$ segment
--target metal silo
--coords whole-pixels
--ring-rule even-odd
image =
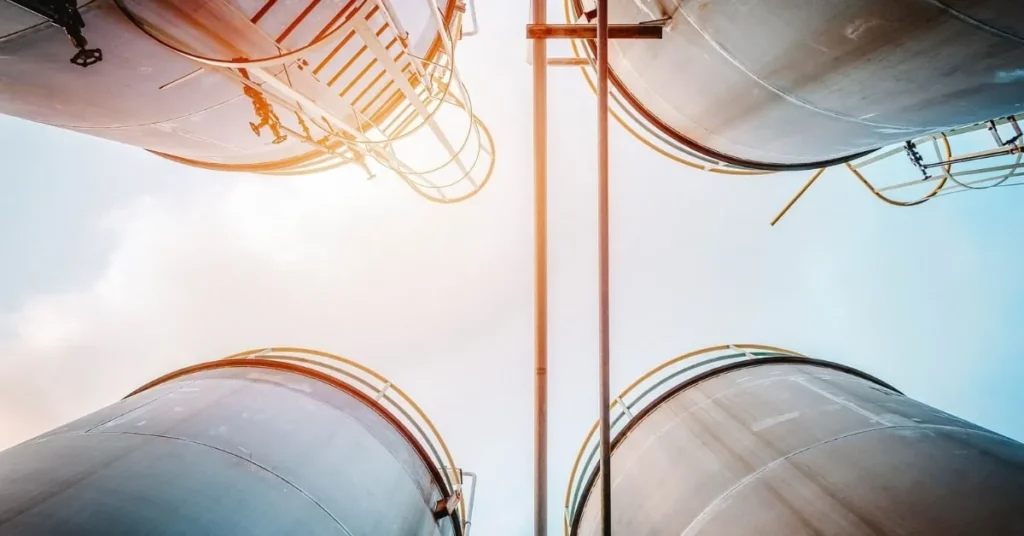
[[[822,169],[842,163],[880,199],[894,205],[910,206],[947,194],[1021,184],[1021,128],[1015,115],[1024,111],[1024,29],[1024,6],[1013,0],[771,0],[738,2],[722,0],[610,0],[609,17],[613,23],[662,25],[664,31],[659,39],[612,39],[609,44],[610,112],[620,125],[655,151],[687,166],[715,173],[751,175],[780,171]],[[589,86],[596,90],[596,41],[590,38],[572,41],[575,58],[557,59],[554,65],[581,65]],[[563,0],[569,25],[587,25],[596,19],[595,0]]]
[[[488,180],[493,167],[493,140],[473,113],[472,103],[454,65],[455,47],[462,37],[462,20],[468,6],[456,0],[80,0],[0,0],[0,113],[138,146],[180,163],[209,169],[286,175],[326,170],[351,162],[362,166],[372,177],[371,160],[400,176],[419,193],[437,201],[452,202],[471,196]]]
[[[95,535],[226,535],[249,534],[466,536],[469,532],[475,476],[458,468],[430,420],[402,390],[369,368],[332,354],[296,348],[273,348],[246,352],[181,369],[143,386],[119,402],[0,453],[0,534]],[[463,501],[463,482],[470,477],[473,485]]]
[[[700,350],[669,361],[632,383],[614,402],[612,469],[612,533],[620,535],[743,535],[747,534],[830,535],[897,534],[905,536],[1024,533],[1024,448],[1022,444],[914,400],[879,379],[843,365],[812,359],[778,348],[755,345],[729,345]],[[600,534],[595,486],[596,424],[577,456],[566,495],[566,534]]]

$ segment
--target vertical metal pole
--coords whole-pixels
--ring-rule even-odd
[[[611,536],[611,507],[610,424],[610,347],[609,280],[609,209],[608,74],[608,24],[608,0],[597,0],[597,57],[598,83],[598,182],[600,289],[599,311],[600,319],[600,484],[602,536]]]
[[[535,536],[547,536],[547,346],[547,115],[547,42],[543,39],[532,40],[533,48],[533,100],[534,171],[535,281],[535,475]],[[532,0],[532,18],[534,24],[547,24],[547,0]]]

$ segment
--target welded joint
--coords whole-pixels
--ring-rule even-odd
[[[1022,134],[1021,129],[1017,121],[1015,116],[1009,116],[1007,119],[1016,134],[1013,138],[1004,141],[1001,134],[999,132],[995,120],[990,120],[985,123],[995,142],[998,147],[1006,147],[1012,145],[1016,145],[1018,141],[1022,138]]]
[[[256,358],[267,355],[271,353],[272,353],[272,348],[266,348],[255,354],[250,355],[249,358]]]
[[[746,349],[740,349],[733,345],[729,345],[728,348],[736,353],[742,353],[747,358],[751,360],[757,359],[754,355]]]
[[[440,499],[435,505],[433,513],[434,519],[438,521],[447,517],[452,516],[460,503],[462,499],[462,488],[458,486],[450,496]]]
[[[387,381],[383,386],[376,394],[374,398],[376,402],[380,402],[392,385],[391,381]]]
[[[628,405],[623,401],[621,397],[616,397],[615,401],[619,406],[624,414],[631,420],[634,416],[630,410]]]

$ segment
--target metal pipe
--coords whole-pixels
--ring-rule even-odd
[[[574,66],[576,67],[589,66],[591,62],[585,58],[571,57],[557,57],[548,59],[548,65],[553,66]]]
[[[600,479],[602,535],[611,536],[611,503],[610,390],[610,338],[609,289],[610,285],[609,262],[609,206],[608,101],[609,41],[608,0],[597,0],[597,35],[598,101],[598,200],[599,222],[599,273],[600,295],[599,306],[600,328],[600,392],[599,396],[600,422]]]
[[[472,31],[469,32],[463,31],[462,34],[463,37],[469,37],[477,35],[479,31],[478,19],[474,0],[467,0],[467,4],[466,8],[470,16],[473,27]]]
[[[822,175],[826,168],[820,168],[785,206],[775,218],[771,221],[770,226],[775,226],[786,214],[790,209],[804,194],[815,181]]]
[[[1002,147],[974,153],[934,163],[924,164],[925,169],[963,163],[984,159],[997,156],[1001,156],[1015,154],[1021,151],[1020,147],[1014,145],[1007,147]]]
[[[535,536],[547,536],[547,340],[547,43],[544,39],[533,40],[533,101],[534,173],[535,292],[535,464]],[[547,17],[547,0],[533,0],[532,9],[533,24],[545,24]]]
[[[532,39],[595,39],[597,35],[597,26],[590,24],[559,24],[541,25],[533,24],[527,26],[527,38]],[[664,26],[660,23],[649,23],[647,24],[620,24],[608,25],[609,37],[613,39],[662,39]]]
[[[477,485],[477,476],[475,472],[461,471],[463,484],[464,486],[465,478],[468,477],[472,479],[472,484],[469,497],[468,508],[464,525],[464,536],[470,536],[473,514],[475,503],[475,496]]]

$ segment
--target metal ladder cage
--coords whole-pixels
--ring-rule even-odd
[[[1021,128],[1015,116],[1003,118],[918,138],[903,145],[892,146],[869,156],[846,163],[845,167],[879,199],[894,206],[915,206],[939,197],[963,192],[1024,185],[1024,163],[1021,156],[1024,151]],[[873,166],[875,171],[892,166],[897,162],[904,163],[902,172],[871,172],[868,168]],[[893,192],[901,192],[903,199],[895,198]],[[911,179],[911,174],[921,175]]]
[[[660,365],[638,378],[611,400],[611,438],[613,443],[633,417],[642,411],[662,395],[688,380],[708,371],[730,363],[756,359],[780,357],[807,358],[803,354],[777,347],[751,344],[732,344],[705,348],[676,357]],[[570,536],[573,522],[582,506],[581,501],[586,488],[596,475],[599,439],[596,435],[598,423],[594,422],[576,455],[569,477],[565,497],[563,523],[565,536]]]
[[[461,30],[462,13],[451,0],[444,13],[435,0],[422,0],[428,5],[433,29],[437,29],[433,46],[422,56],[417,56],[390,0],[367,0],[283,2],[276,0],[113,0],[127,18],[152,38],[198,64],[196,73],[211,72],[234,79],[253,102],[255,115],[262,121],[249,124],[257,136],[264,127],[271,129],[277,144],[292,136],[310,148],[309,155],[283,167],[249,170],[274,175],[291,175],[329,170],[350,163],[360,164],[371,178],[374,174],[367,165],[370,159],[398,175],[420,195],[432,201],[450,203],[470,198],[485,185],[494,169],[494,144],[490,133],[473,112],[472,102],[455,66],[455,38]],[[412,164],[396,148],[397,143],[411,139],[426,128],[433,134],[433,139],[442,146],[440,163]],[[438,123],[440,114],[451,111],[463,117],[454,141]],[[183,163],[214,169],[226,168],[157,153]]]
[[[943,196],[988,189],[1024,186],[1024,135],[1016,116],[1011,116],[937,133],[885,148],[842,165],[879,200],[896,207],[913,207]],[[770,223],[775,226],[810,187],[817,181],[827,168],[818,169]],[[911,175],[921,176],[912,180]]]
[[[273,347],[242,351],[206,365],[255,359],[297,365],[327,375],[379,404],[411,433],[422,450],[428,454],[435,470],[443,477],[448,498],[459,497],[457,523],[463,536],[468,536],[471,525],[477,480],[475,473],[465,472],[455,464],[448,447],[432,422],[418,405],[400,388],[378,372],[347,358],[321,351],[297,347]],[[135,390],[131,396],[170,379],[166,376]],[[472,481],[467,494],[463,492],[465,476]],[[172,374],[180,375],[191,370],[187,368]]]

